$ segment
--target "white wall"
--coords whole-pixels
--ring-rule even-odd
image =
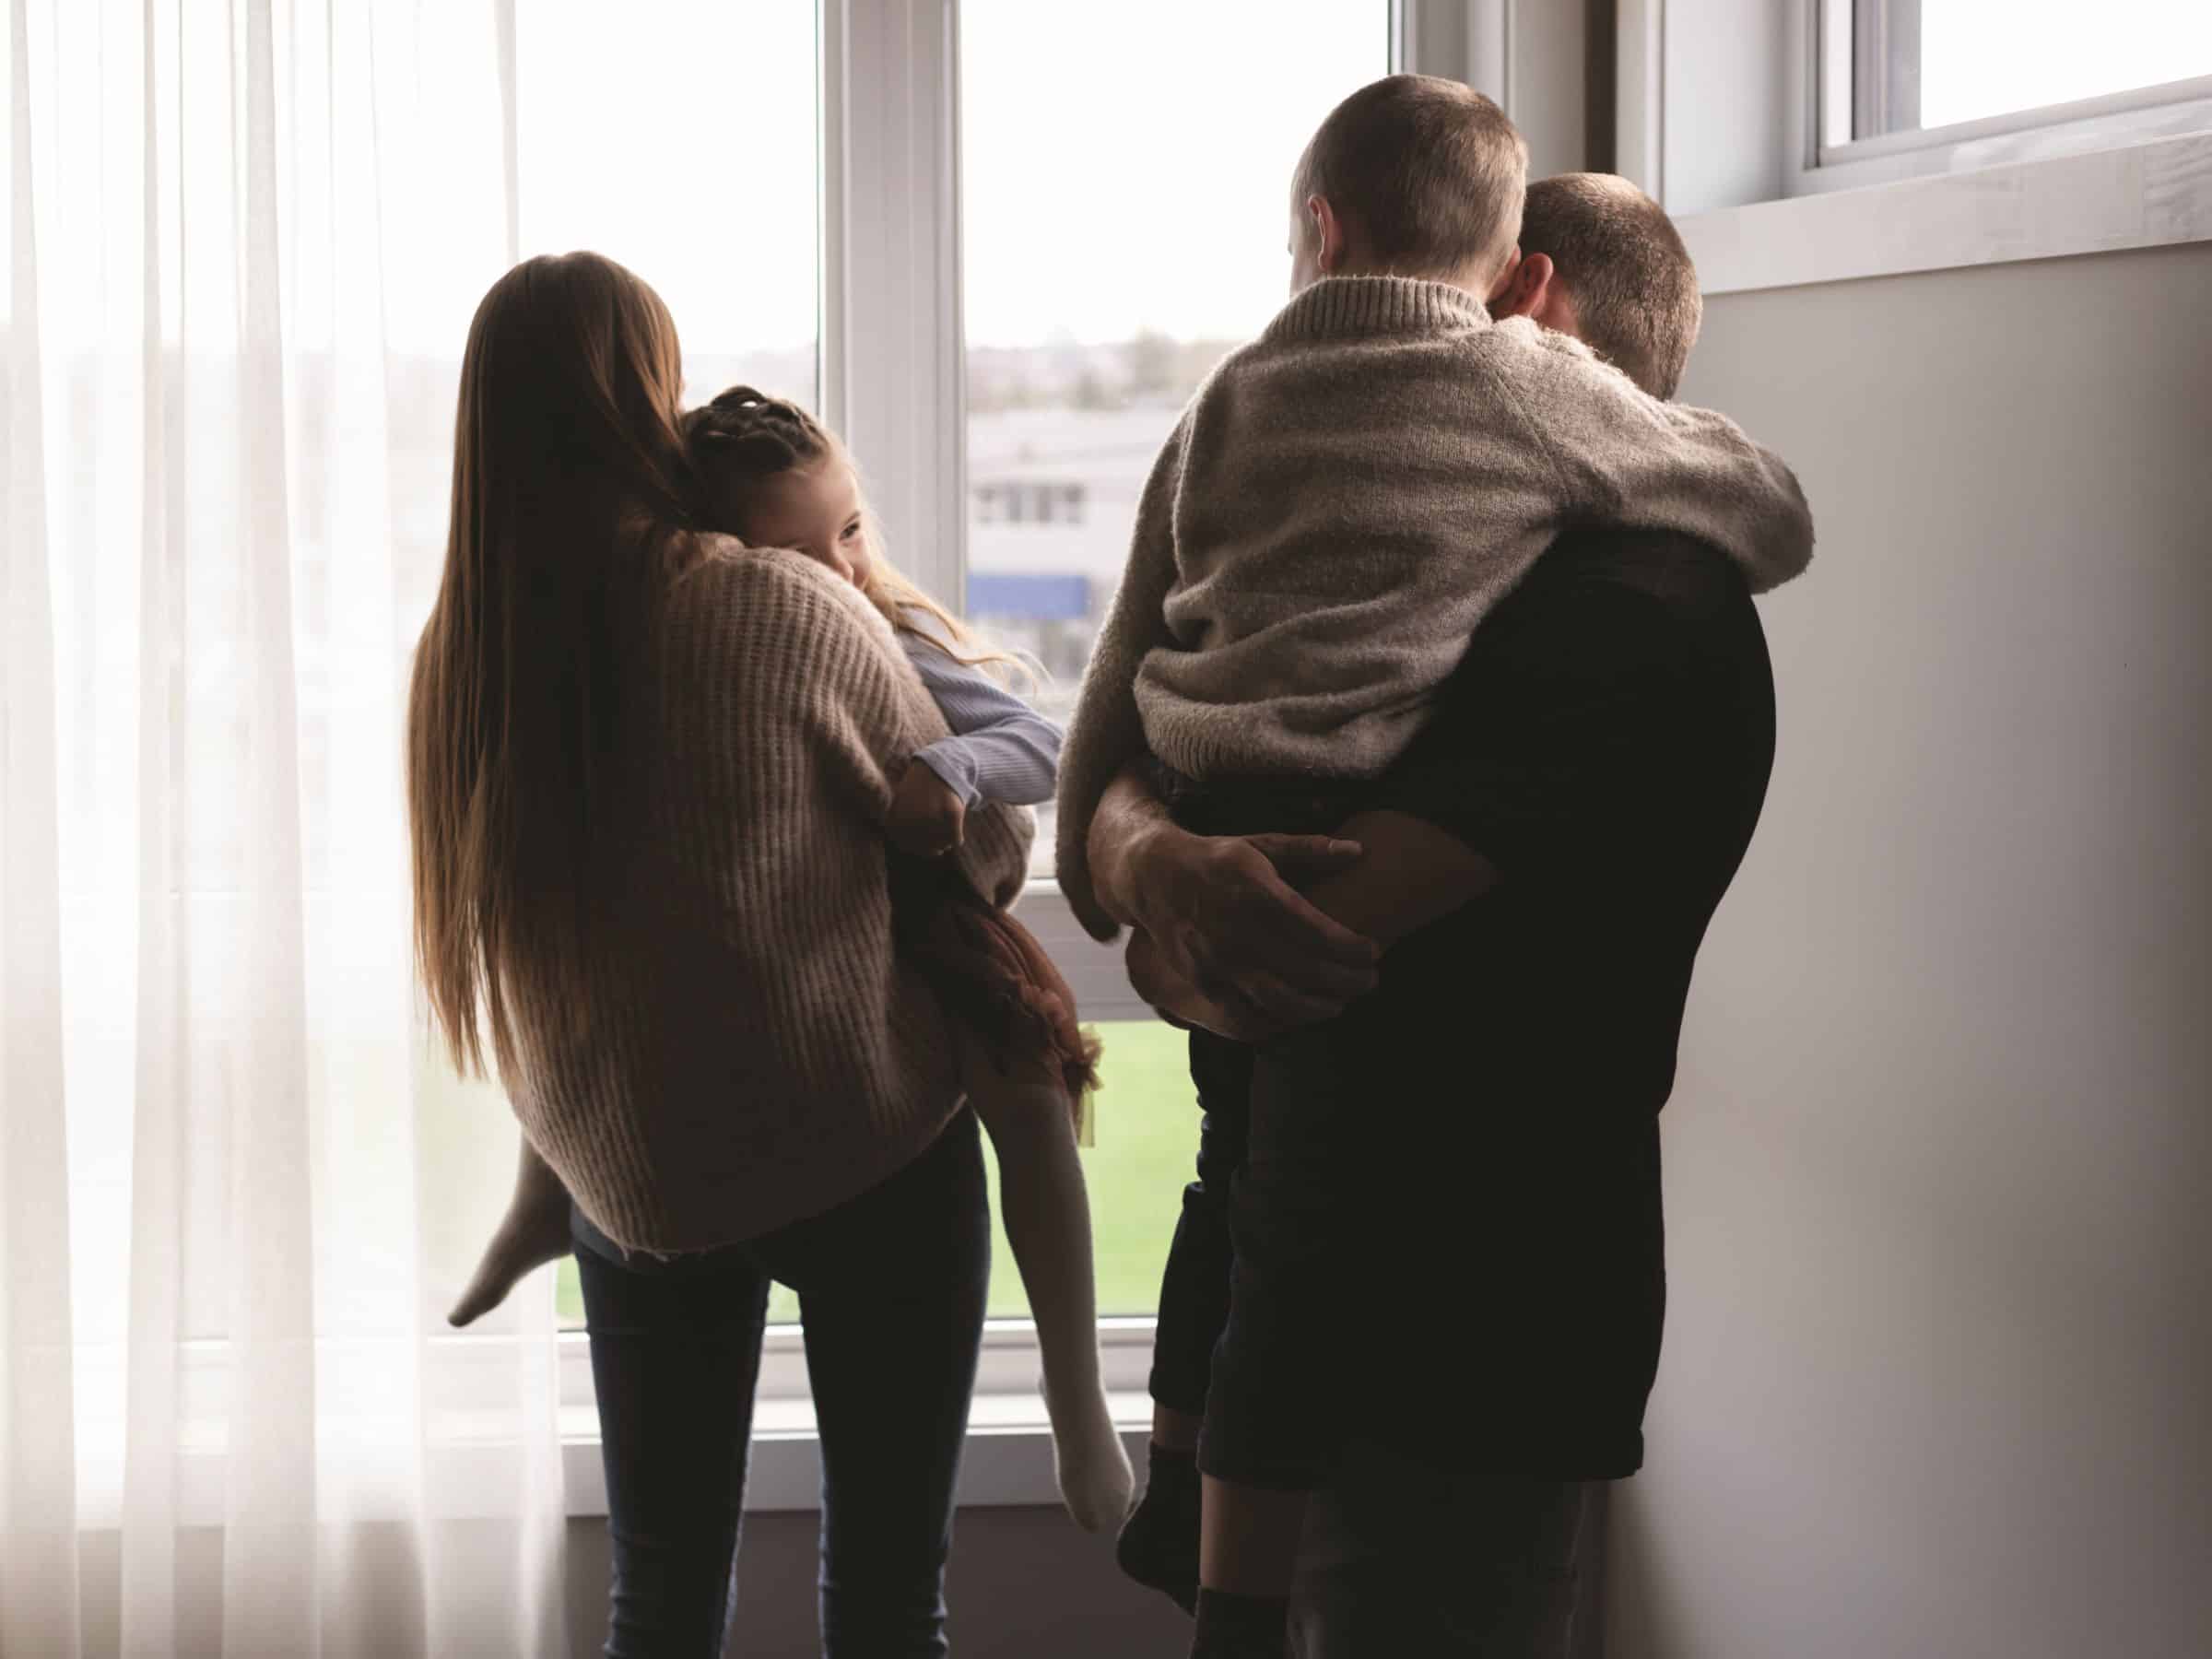
[[[1783,195],[1787,143],[1789,50],[1792,40],[1790,6],[1778,0],[1641,0],[1622,8],[1624,18],[1658,9],[1664,36],[1662,201],[1676,217],[1741,203],[1769,200]]]
[[[1581,169],[1585,163],[1585,57],[1589,42],[1591,0],[1405,0],[1400,12],[1405,69],[1461,79],[1501,102],[1528,145],[1530,178]]]
[[[1616,1494],[1608,1652],[1618,1659],[2181,1659],[2212,1653],[2212,244],[1716,298],[1683,395],[1729,411],[1797,465],[1820,523],[1811,575],[1764,603],[1780,688],[1780,752],[1765,822],[1701,958],[1676,1098],[1665,1115],[1671,1306],[1644,1475]]]

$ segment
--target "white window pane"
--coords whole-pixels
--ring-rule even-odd
[[[1856,65],[1861,77],[1882,77],[1892,91],[1862,137],[1880,132],[1939,127],[2212,75],[2212,7],[2176,0],[2111,0],[2088,10],[2062,0],[1859,0],[1860,6],[1879,12],[1882,28],[1861,30],[1862,50],[1881,52],[1883,58]]]
[[[1185,399],[1223,352],[1256,333],[1287,298],[1290,173],[1315,125],[1344,95],[1388,72],[1388,10],[1384,0],[1124,0],[1110,7],[1041,5],[1032,0],[966,0],[961,13],[965,318],[970,354],[968,612],[995,641],[1033,653],[1053,677],[1039,702],[1064,719],[1121,570],[1141,484]],[[1040,858],[1050,857],[1050,822],[1039,836]]]

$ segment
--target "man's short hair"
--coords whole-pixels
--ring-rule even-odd
[[[1463,83],[1435,76],[1395,75],[1370,84],[1344,100],[1321,124],[1300,160],[1293,182],[1294,212],[1313,195],[1323,196],[1377,263],[1403,275],[1446,277],[1486,264],[1501,265],[1514,242],[1521,218],[1528,152],[1521,136],[1498,104]]]
[[[1547,254],[1563,283],[1586,343],[1656,397],[1673,397],[1701,322],[1701,301],[1694,265],[1679,234],[1662,207],[1629,181],[1610,173],[1566,173],[1531,182],[1527,187],[1520,233],[1522,255]]]

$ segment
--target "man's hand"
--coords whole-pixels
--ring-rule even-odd
[[[1333,920],[1300,896],[1296,886],[1347,869],[1361,857],[1358,843],[1324,837],[1279,835],[1210,838],[1163,830],[1135,851],[1134,918],[1147,938],[1148,973],[1192,993],[1173,1012],[1240,1041],[1257,1041],[1335,1016],[1376,984],[1378,950],[1372,942]]]
[[[1227,1015],[1201,996],[1194,988],[1168,971],[1153,937],[1141,927],[1130,928],[1124,956],[1124,970],[1133,988],[1163,1021],[1178,1029],[1188,1030],[1196,1025],[1218,1030],[1210,1015],[1226,1020]]]
[[[901,851],[920,857],[939,857],[957,850],[964,839],[965,805],[957,794],[926,764],[917,759],[909,762],[897,781],[885,827],[888,839]]]
[[[1336,922],[1300,896],[1296,888],[1350,868],[1361,858],[1358,843],[1327,837],[1277,835],[1211,839],[1194,835],[1175,826],[1139,767],[1131,766],[1105,791],[1086,837],[1090,889],[1106,927],[1091,930],[1104,937],[1114,922],[1134,925],[1152,935],[1147,947],[1160,974],[1188,987],[1247,1032],[1267,1033],[1333,1017],[1376,984],[1378,950],[1372,941]]]

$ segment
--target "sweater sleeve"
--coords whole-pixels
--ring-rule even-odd
[[[1810,562],[1814,535],[1810,509],[1791,469],[1780,457],[1753,441],[1725,415],[1655,399],[1574,340],[1516,319],[1488,332],[1482,361],[1499,382],[1503,406],[1518,412],[1535,443],[1548,454],[1559,477],[1561,523],[1684,533],[1724,552],[1742,569],[1753,592],[1764,592],[1801,573]]]
[[[1187,411],[1159,453],[1141,495],[1126,568],[1086,670],[1062,757],[1056,830],[1056,877],[1078,921],[1096,939],[1111,941],[1120,928],[1100,905],[1090,880],[1087,844],[1091,823],[1105,792],[1125,765],[1146,753],[1146,741],[1135,689],[1138,671],[1151,649],[1171,642],[1164,613],[1165,602],[1178,577],[1173,518],[1192,416]]]
[[[1059,727],[980,668],[961,662],[930,638],[901,631],[900,642],[950,728],[949,735],[921,749],[913,758],[935,771],[971,811],[984,801],[1030,806],[1053,798],[1063,736]]]
[[[753,878],[803,892],[811,883],[805,825],[819,811],[856,814],[875,834],[888,811],[896,767],[946,735],[944,720],[894,641],[887,623],[855,591],[802,556],[754,549],[722,561],[719,636],[712,647],[721,681],[717,701],[726,712],[721,750],[736,771],[732,792],[752,799],[747,820],[794,825],[794,839],[772,849],[773,865],[757,867]],[[1026,877],[1033,820],[1027,809],[993,804],[971,814],[958,863],[976,889],[996,905],[1010,904]]]

